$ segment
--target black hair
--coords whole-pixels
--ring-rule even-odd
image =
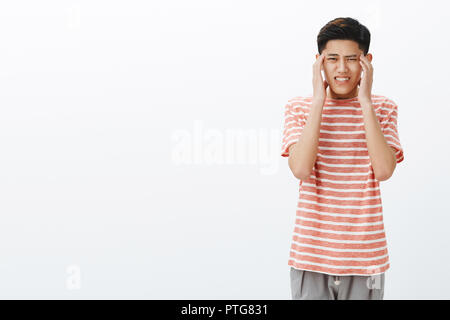
[[[368,28],[361,24],[358,20],[348,17],[341,17],[330,21],[326,25],[322,27],[317,37],[317,42],[319,54],[321,54],[326,45],[329,40],[352,40],[358,43],[359,48],[363,51],[365,56],[368,53],[370,44],[370,38],[371,36]]]

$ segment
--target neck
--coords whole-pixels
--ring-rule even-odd
[[[330,87],[328,87],[327,92],[327,98],[332,99],[350,99],[358,96],[359,88],[357,85],[352,91],[346,94],[338,94],[333,91],[332,91]]]

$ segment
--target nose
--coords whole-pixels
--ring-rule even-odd
[[[346,73],[347,71],[347,66],[345,60],[346,59],[341,59],[338,65],[338,70],[339,72]]]

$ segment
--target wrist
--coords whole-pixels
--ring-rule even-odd
[[[370,106],[372,105],[372,101],[369,99],[363,98],[365,99],[359,99],[359,103],[360,101],[361,106]]]
[[[321,97],[313,96],[312,99],[312,103],[315,104],[319,104],[323,105],[324,104],[326,99],[325,97]]]

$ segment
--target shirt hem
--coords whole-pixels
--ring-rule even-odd
[[[372,276],[384,274],[389,268],[390,264],[382,268],[386,268],[381,272],[375,273],[363,273],[365,274],[359,273],[339,273],[341,274],[327,272],[305,267],[295,267],[295,262],[291,260],[288,261],[288,266],[298,270],[302,270],[307,271],[320,273],[328,275],[337,276]]]

